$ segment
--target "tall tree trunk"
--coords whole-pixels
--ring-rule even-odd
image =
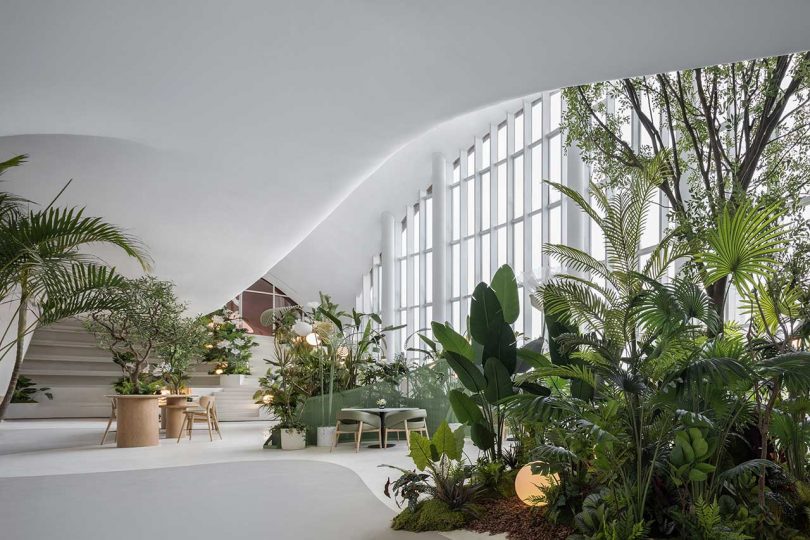
[[[20,369],[23,361],[28,308],[28,293],[24,288],[21,293],[20,306],[18,314],[16,344],[16,350],[15,363],[8,386],[6,393],[0,406],[0,421],[4,418],[8,406],[11,401],[19,376]]]

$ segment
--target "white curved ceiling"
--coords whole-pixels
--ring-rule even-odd
[[[69,178],[75,179],[63,202],[81,204],[139,234],[152,249],[158,275],[172,279],[195,312],[215,308],[268,270],[304,302],[322,288],[348,303],[359,288],[359,276],[379,247],[377,218],[382,210],[399,210],[427,180],[430,152],[463,142],[459,126],[481,124],[495,109],[436,127],[458,116],[533,92],[583,82],[809,49],[810,3],[803,0],[734,0],[654,2],[648,0],[512,1],[227,1],[4,0],[1,15],[0,156],[22,151],[31,154],[31,164],[6,176],[10,190],[45,201]],[[445,128],[447,138],[429,138]]]

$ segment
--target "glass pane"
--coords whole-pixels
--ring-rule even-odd
[[[454,301],[451,306],[452,318],[452,325],[456,330],[457,328],[460,333],[464,333],[460,329],[461,322],[460,319],[460,301]]]
[[[550,95],[550,106],[549,110],[550,122],[550,130],[552,131],[559,128],[561,120],[561,92],[556,92]]]
[[[506,158],[507,152],[507,136],[506,125],[505,123],[498,127],[497,134],[497,161],[500,161]]]
[[[523,194],[524,190],[523,181],[523,156],[521,155],[514,158],[513,165],[513,218],[521,217],[524,213],[523,204]]]
[[[467,175],[471,177],[475,170],[475,153],[474,147],[469,149],[467,156]]]
[[[556,244],[561,244],[561,232],[562,228],[561,217],[561,207],[559,205],[549,210],[549,243]]]
[[[497,238],[497,247],[498,251],[497,264],[497,268],[507,263],[507,234],[506,227],[502,227],[498,229]]]
[[[660,208],[657,202],[657,197],[654,196],[651,204],[648,205],[645,214],[645,225],[642,231],[641,242],[641,247],[644,248],[653,246],[659,242],[660,238]]]
[[[419,210],[417,209],[414,214],[413,227],[413,240],[411,248],[412,253],[420,250],[420,246],[421,238],[420,234],[421,228],[421,223],[420,219]]]
[[[460,225],[461,221],[460,210],[460,187],[456,186],[451,189],[451,202],[452,206],[451,211],[452,220],[451,239],[454,240],[458,239],[460,235]]]
[[[539,310],[532,308],[531,311],[531,332],[530,339],[536,339],[540,337],[544,334],[543,329],[543,319],[542,314]]]
[[[466,234],[471,236],[475,231],[475,214],[476,210],[475,201],[475,186],[474,181],[470,180],[466,182],[467,212],[467,227]]]
[[[403,258],[400,262],[400,307],[403,307],[407,305],[407,260]]]
[[[508,202],[507,193],[507,184],[506,165],[505,163],[498,166],[497,171],[497,224],[502,224],[506,222],[507,218],[507,206]]]
[[[425,253],[425,291],[426,303],[431,303],[433,298],[432,293],[433,284],[432,280],[433,276],[433,269],[432,252]]]
[[[246,291],[254,291],[270,293],[274,292],[274,288],[273,285],[263,278],[259,278],[256,282],[246,289]]]
[[[490,240],[490,233],[486,233],[481,235],[481,280],[484,281],[489,282],[491,275],[491,268],[490,247],[491,249]]]
[[[523,309],[523,288],[519,284],[518,289],[519,310],[519,314],[513,328],[518,332],[524,332],[523,325],[523,320],[524,316]]]
[[[482,152],[481,165],[482,169],[487,168],[490,164],[491,146],[490,142],[490,138],[488,135],[483,138],[482,143]]]
[[[539,100],[532,105],[531,126],[532,142],[539,140],[542,136],[542,101]]]
[[[458,162],[457,161],[454,165],[453,170],[452,184],[459,182],[460,178],[460,166]]]
[[[425,242],[425,249],[430,249],[432,245],[433,226],[432,219],[433,218],[432,197],[425,200],[426,225]]]
[[[429,333],[430,333],[431,325],[432,320],[433,322],[433,317],[432,306],[427,306],[426,309],[426,314],[425,331]]]
[[[531,217],[531,270],[536,277],[541,277],[542,263],[542,246],[543,242],[542,235],[542,214],[538,213]]]
[[[400,244],[400,252],[401,256],[406,256],[408,252],[407,247],[408,249],[407,236],[407,229],[405,225],[404,220],[401,231]]]
[[[466,262],[466,284],[465,293],[471,293],[475,285],[475,261],[474,240],[472,239],[465,240]]]
[[[451,297],[456,297],[460,296],[460,279],[461,275],[460,266],[460,244],[457,243],[452,245],[452,252],[451,256],[452,260],[452,267],[451,281],[452,285],[451,292]]]
[[[590,254],[596,259],[601,261],[605,259],[605,246],[603,233],[600,227],[592,220],[590,220]]]
[[[524,248],[523,244],[524,240],[523,229],[523,221],[514,224],[513,243],[513,253],[514,255],[513,268],[516,274],[519,274],[523,272],[524,252]]]
[[[414,284],[412,299],[412,305],[418,305],[421,303],[420,292],[420,277],[421,273],[420,268],[420,257],[418,254],[413,257]]]
[[[549,179],[553,182],[562,183],[562,139],[560,133],[550,139],[549,144],[550,159],[549,164],[550,168],[549,173]],[[554,187],[549,187],[549,205],[559,200],[561,195]]]
[[[538,145],[532,148],[531,155],[531,163],[532,183],[531,187],[532,193],[532,210],[540,210],[542,203],[542,195],[545,184],[543,182],[542,151],[542,145]]]
[[[488,172],[481,175],[481,197],[482,201],[481,208],[481,229],[486,231],[490,226],[490,174]]]
[[[524,121],[522,113],[518,113],[515,117],[514,122],[514,151],[516,152],[522,149],[524,145]]]

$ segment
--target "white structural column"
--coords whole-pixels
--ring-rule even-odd
[[[393,215],[389,212],[384,212],[381,217],[382,225],[382,265],[380,289],[381,299],[381,316],[384,326],[396,325],[397,321],[395,317],[396,267],[396,251],[395,220]],[[388,349],[387,355],[390,360],[399,351],[400,345],[396,332],[389,332],[386,339]]]
[[[433,235],[433,269],[426,269],[433,272],[432,284],[433,288],[433,320],[443,322],[448,320],[447,313],[448,294],[447,271],[448,229],[450,225],[447,209],[447,165],[445,157],[439,153],[434,153],[432,160],[432,171],[431,180],[433,196],[433,225],[432,229]]]
[[[563,231],[562,240],[567,246],[589,252],[588,239],[588,233],[589,229],[586,215],[573,200],[563,195]],[[588,195],[588,182],[586,166],[582,160],[579,148],[575,145],[567,146],[565,165],[567,169],[565,179],[568,187],[582,194],[587,199]],[[567,272],[577,274],[573,269],[566,269]]]

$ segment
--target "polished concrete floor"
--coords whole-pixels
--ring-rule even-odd
[[[394,503],[383,495],[385,480],[397,472],[378,466],[382,464],[413,467],[404,442],[383,451],[362,447],[358,454],[349,442],[330,453],[328,448],[311,447],[300,451],[263,450],[261,446],[270,424],[263,422],[223,423],[223,440],[209,442],[207,433],[200,432],[190,441],[161,440],[159,447],[118,449],[111,440],[103,446],[98,445],[106,422],[98,420],[51,420],[43,421],[7,421],[0,424],[0,537],[27,540],[53,537],[86,539],[103,538],[129,539],[176,534],[195,539],[288,538],[334,538],[338,539],[391,538],[441,538],[435,533],[412,534],[390,531],[389,524],[397,509]],[[456,540],[485,537],[465,531],[442,534]],[[470,457],[475,458],[475,449],[467,448]]]

